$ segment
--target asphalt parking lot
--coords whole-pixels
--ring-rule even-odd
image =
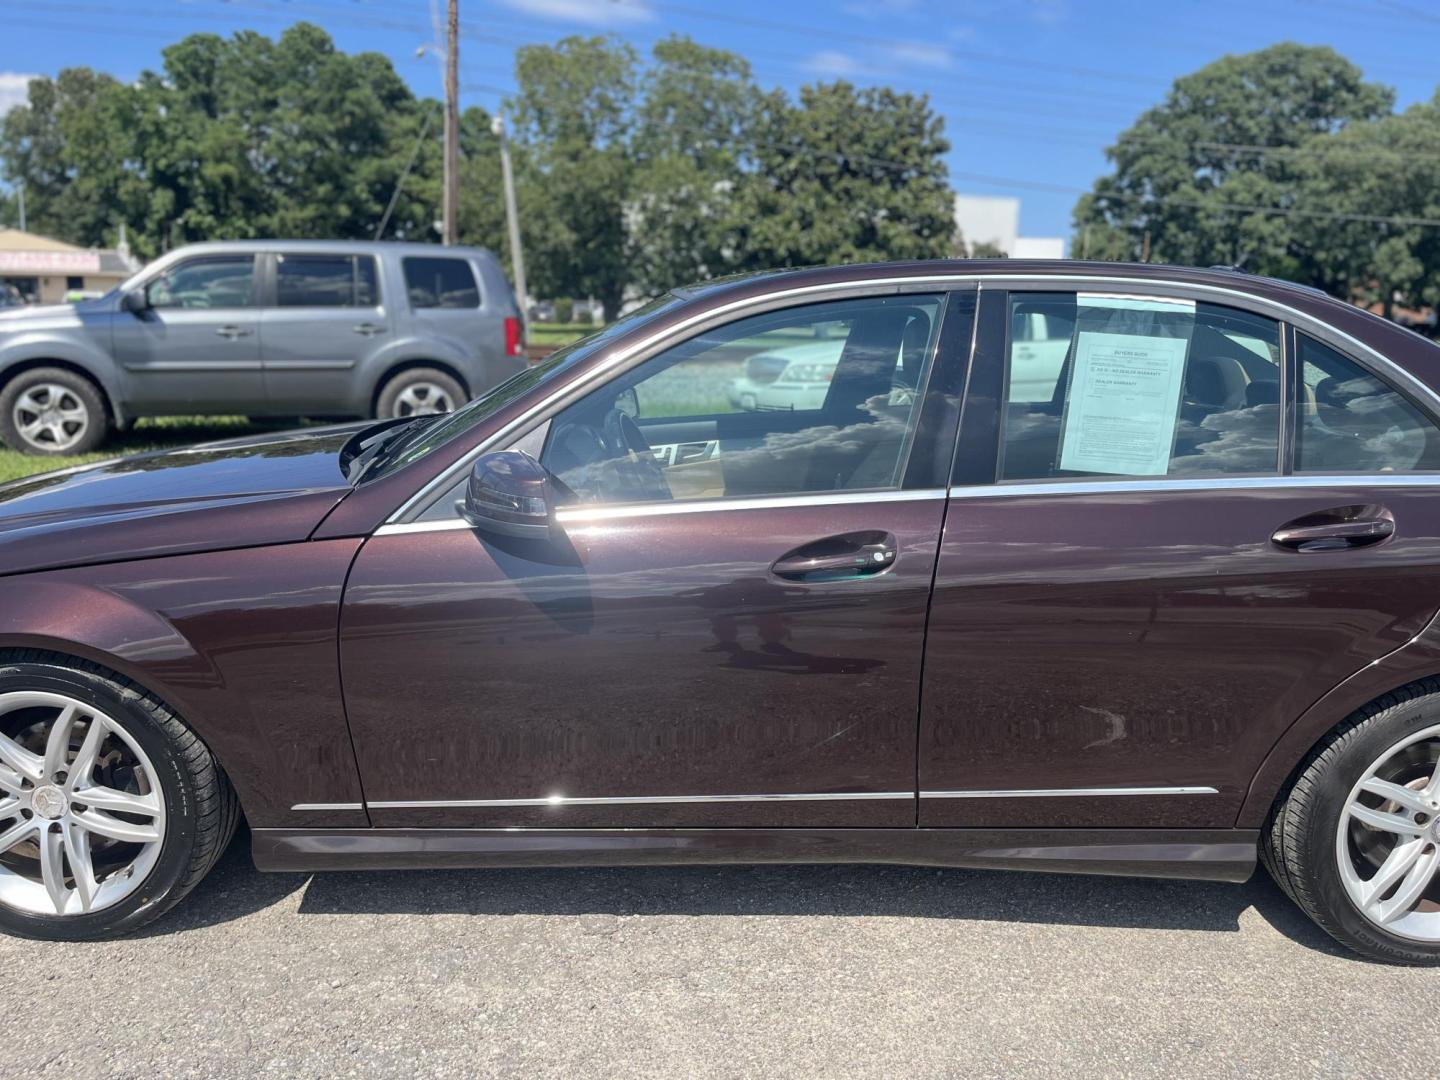
[[[0,939],[0,982],[7,1002],[5,1076],[805,1076],[1257,1076],[1434,1075],[1440,1052],[1440,971],[1396,969],[1350,959],[1309,926],[1263,875],[1241,886],[878,867],[771,867],[260,875],[238,844],[186,904],[140,938],[85,946]]]

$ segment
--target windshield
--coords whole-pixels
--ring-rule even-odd
[[[682,302],[680,298],[667,294],[643,306],[599,331],[566,346],[447,416],[420,429],[382,463],[367,471],[365,479],[370,480],[418,460],[441,446],[462,435],[532,389],[591,356],[614,339],[663,309]]]

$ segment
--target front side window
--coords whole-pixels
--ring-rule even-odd
[[[1102,476],[1131,477],[1267,474],[1278,469],[1280,414],[1280,331],[1275,321],[1227,307],[1168,298],[1049,292],[1011,295],[999,480],[1014,481]]]
[[[475,308],[480,306],[480,294],[471,266],[466,260],[450,257],[408,257],[403,260],[403,268],[410,305],[415,309],[444,308]]]
[[[278,307],[374,307],[378,302],[375,261],[371,256],[323,255],[279,255],[276,267],[276,302]]]
[[[1335,350],[1302,333],[1297,333],[1298,388],[1295,430],[1297,472],[1365,473],[1440,470],[1440,435],[1434,423],[1397,391]]]
[[[253,305],[254,257],[247,256],[215,257],[187,261],[172,268],[145,286],[149,306],[159,309],[216,309],[249,307]]]
[[[934,351],[942,302],[939,296],[906,296],[815,304],[742,319],[689,340],[650,359],[562,411],[553,420],[541,460],[581,503],[618,503],[681,499],[711,499],[898,487],[913,437]]]

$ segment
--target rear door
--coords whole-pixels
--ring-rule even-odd
[[[308,252],[266,255],[266,302],[261,315],[261,342],[266,389],[272,412],[284,413],[313,411],[339,413],[355,410],[356,372],[368,354],[385,349],[395,336],[393,318],[381,295],[375,256],[370,255]],[[368,401],[357,403],[368,413]]]
[[[1414,636],[1439,608],[1440,438],[1433,418],[1315,328],[1298,334],[1283,323],[1284,313],[1221,294],[1155,288],[1119,295],[1058,284],[986,292],[929,625],[920,738],[920,823],[947,826],[1231,826],[1258,763],[1288,725],[1329,688]],[[1053,379],[1044,355],[1057,349],[1065,356]],[[1049,340],[1037,351],[1033,333],[1042,323]]]
[[[135,315],[120,313],[114,321],[113,348],[131,388],[129,399],[140,414],[232,411],[243,414],[264,409],[265,396],[259,345],[258,286],[255,255],[238,253],[199,256],[181,261],[145,285],[148,309]]]
[[[340,631],[348,713],[372,819],[379,826],[914,826],[915,740],[923,640],[974,303],[972,291],[835,300],[742,319],[653,355],[567,407],[523,438],[577,498],[560,516],[565,535],[550,541],[509,541],[475,532],[455,517],[451,491],[416,521],[386,527],[363,546],[348,583]],[[840,320],[848,327],[845,346],[826,405],[812,415],[743,412],[730,404],[728,390],[750,352],[800,338],[815,324]]]

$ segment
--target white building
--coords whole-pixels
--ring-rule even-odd
[[[1020,199],[1011,197],[970,195],[956,193],[954,215],[967,250],[978,244],[989,244],[1011,258],[1044,259],[1060,259],[1065,257],[1065,241],[1063,237],[1028,237],[1019,235]]]

